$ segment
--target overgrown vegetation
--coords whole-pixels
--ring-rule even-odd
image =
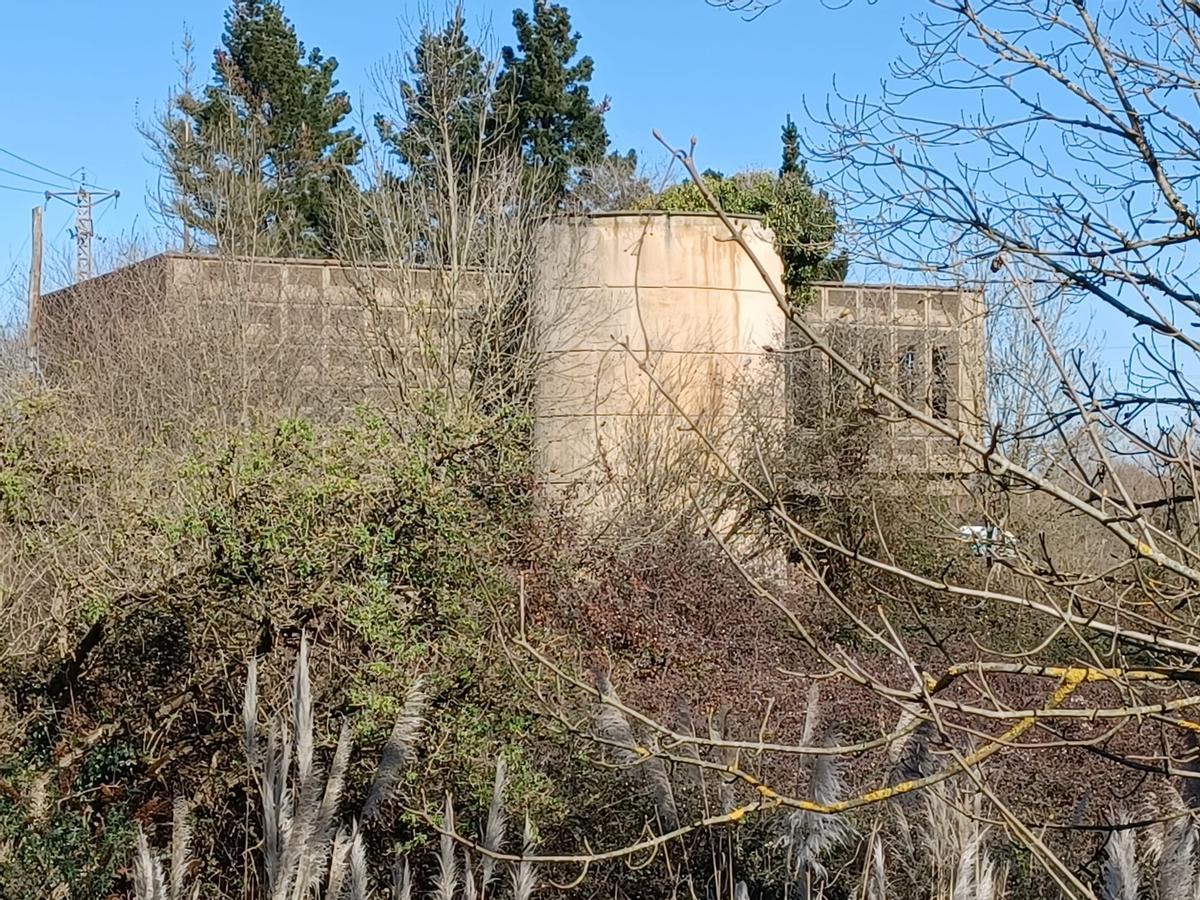
[[[446,154],[461,167],[471,167],[491,152],[514,153],[523,160],[530,176],[556,205],[568,205],[573,191],[594,181],[591,172],[609,161],[609,137],[603,120],[610,100],[594,100],[588,92],[594,66],[591,57],[577,53],[581,35],[574,31],[564,5],[538,1],[531,12],[514,10],[515,47],[504,47],[501,60],[492,60],[467,34],[464,8],[455,7],[442,27],[423,27],[410,54],[401,54],[388,76],[396,84],[380,85],[386,107],[373,116],[379,144],[401,165],[379,184],[362,171],[365,141],[347,122],[352,110],[348,94],[336,90],[337,60],[305,47],[278,0],[235,0],[227,11],[222,46],[214,52],[213,83],[198,89],[193,83],[190,38],[185,40],[184,75],[159,119],[144,128],[159,157],[167,184],[161,203],[163,216],[180,223],[196,246],[242,254],[308,257],[334,257],[343,250],[344,211],[364,191],[406,192],[447,160],[431,156],[426,134],[432,126],[448,125]],[[612,154],[611,163],[636,162],[631,150],[627,155]]]
[[[829,195],[815,187],[807,168],[799,156],[798,135],[790,116],[782,132],[782,162],[778,174],[765,171],[752,171],[729,176],[710,170],[703,173],[703,183],[722,210],[731,215],[760,216],[773,233],[776,247],[784,266],[784,283],[791,301],[801,308],[808,299],[806,287],[814,282],[845,280],[850,258],[835,248],[838,235],[837,212]],[[637,208],[662,210],[670,212],[710,212],[710,206],[699,187],[690,178],[637,202]]]
[[[112,480],[91,447],[92,468],[82,472],[69,463],[84,447],[68,433],[49,434],[53,412],[27,408],[7,411],[5,435],[5,543],[7,565],[44,573],[43,588],[7,598],[12,625],[39,600],[62,617],[32,633],[9,633],[4,675],[8,695],[15,700],[13,741],[4,764],[6,821],[45,817],[49,832],[8,830],[12,857],[0,872],[5,897],[38,896],[45,885],[79,885],[86,871],[101,884],[117,870],[134,820],[152,817],[166,785],[215,814],[234,813],[245,802],[222,769],[234,748],[229,719],[238,704],[228,674],[257,653],[268,672],[304,630],[320,639],[313,689],[332,707],[351,715],[356,736],[370,745],[383,740],[414,677],[420,674],[429,698],[431,749],[418,784],[434,796],[450,786],[466,803],[489,794],[492,760],[504,749],[516,806],[552,823],[563,811],[526,743],[538,730],[520,698],[511,663],[494,641],[499,617],[513,606],[510,553],[519,546],[529,491],[518,422],[490,428],[486,445],[464,433],[394,435],[382,419],[364,412],[358,422],[332,431],[296,419],[230,438],[200,437],[182,457],[150,456]],[[73,563],[102,526],[114,562],[88,574]],[[78,507],[62,495],[103,491],[103,520],[64,522]],[[235,852],[201,822],[195,838],[206,853]],[[97,835],[111,843],[110,853],[96,853]],[[61,661],[49,650],[57,641],[68,649]],[[24,802],[40,792],[39,813]]]
[[[230,195],[228,171],[241,169],[247,182],[257,181],[265,195],[263,214],[250,225],[268,252],[296,256],[327,256],[336,227],[336,208],[344,195],[356,189],[352,169],[359,163],[363,141],[345,122],[353,110],[347,93],[336,91],[337,59],[325,56],[316,48],[307,52],[279,3],[268,0],[235,0],[228,10],[221,48],[214,52],[213,83],[197,93],[192,89],[189,70],[161,122],[161,148],[165,170],[172,184],[169,212],[212,241],[227,235],[244,200]]]
[[[373,832],[375,824],[386,815],[399,783],[411,772],[419,751],[428,699],[419,678],[410,688],[373,773],[365,787],[359,816],[350,822],[342,821],[344,798],[358,787],[349,776],[354,741],[349,723],[343,722],[327,773],[316,758],[313,701],[307,639],[302,635],[296,660],[290,702],[290,716],[272,715],[264,746],[260,732],[257,664],[251,660],[243,698],[241,722],[247,793],[253,796],[262,838],[260,851],[245,861],[243,896],[323,895],[328,900],[348,895],[365,900],[371,893],[372,868],[367,857],[364,831]],[[506,848],[508,824],[504,806],[509,781],[507,765],[502,757],[497,763],[481,837],[481,857],[477,871],[469,851],[462,851],[461,864],[453,838],[457,827],[452,797],[447,792],[442,818],[436,884],[438,896],[454,898],[463,880],[465,896],[482,898],[492,892],[499,873],[494,856]],[[177,797],[173,806],[169,871],[165,869],[139,826],[133,881],[135,900],[181,900],[190,893],[197,894],[205,878],[193,872],[191,806],[185,797]],[[390,866],[391,896],[410,900],[415,871],[402,848]],[[538,880],[532,863],[522,861],[508,867],[513,900],[528,900]],[[534,833],[527,813],[523,831],[522,854],[533,851]]]
[[[1004,278],[1018,358],[1043,351],[1051,362],[1010,378],[1009,419],[984,430],[984,412],[951,396],[951,345],[924,345],[931,291],[864,291],[844,313],[880,336],[856,346],[800,309],[813,279],[845,276],[832,202],[809,178],[789,119],[780,174],[701,175],[689,151],[672,151],[692,180],[641,202],[644,208],[715,211],[732,247],[763,263],[729,214],[762,215],[776,233],[788,291],[766,285],[801,341],[777,349],[818,361],[785,400],[760,395],[765,427],[735,457],[699,431],[727,428],[722,409],[687,421],[686,439],[637,457],[635,525],[567,514],[532,478],[529,401],[538,371],[528,302],[541,219],[548,211],[641,194],[630,157],[608,158],[625,178],[580,198],[608,141],[565,10],[539,1],[503,67],[474,51],[459,16],[423,32],[413,59],[383,72],[396,102],[387,117],[401,166],[383,166],[318,218],[308,217],[312,171],[286,187],[276,166],[295,123],[231,74],[215,86],[228,130],[199,135],[222,274],[181,320],[194,332],[109,292],[100,311],[67,308],[81,333],[47,387],[21,381],[0,413],[0,891],[6,896],[263,896],[367,897],[392,859],[404,859],[393,894],[431,882],[436,900],[557,893],[724,900],[1044,897],[1180,900],[1200,895],[1196,818],[1197,495],[1190,317],[1200,306],[1186,251],[1200,236],[1186,188],[1196,152],[1187,100],[1200,85],[1191,4],[1091,4],[931,0],[908,95],[961,91],[964,60],[978,89],[1023,101],[1025,116],[932,124],[884,104],[829,128],[841,141],[828,155],[876,218],[865,228],[909,270],[935,265],[974,285]],[[247,321],[257,253],[296,252],[311,239],[338,249],[338,307],[362,341],[286,368]],[[292,161],[320,169],[340,118],[329,62],[305,54],[277,4],[237,3],[227,36],[229,72],[251,77],[269,57],[281,112],[295,76],[316,144]],[[1132,323],[1146,381],[1113,389],[1045,323],[1047,302],[1103,302]],[[346,408],[325,399],[331,368],[366,358],[374,404]],[[1077,168],[1045,189],[1046,161],[1026,140],[1057,130]],[[974,169],[954,148],[981,138],[1006,165]],[[505,809],[539,823],[505,848]],[[169,872],[150,848],[173,820]],[[333,310],[313,302],[291,312],[333,325]],[[887,466],[890,451],[919,460],[916,471]],[[1027,81],[1047,77],[1064,110]],[[819,414],[792,422],[806,391]],[[500,126],[510,114],[527,130],[520,141]]]

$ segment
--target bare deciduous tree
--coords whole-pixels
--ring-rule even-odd
[[[1200,18],[1188,2],[1085,3],[1080,0],[927,0],[890,91],[876,100],[857,99],[822,122],[832,138],[810,152],[829,167],[844,209],[854,216],[858,258],[1004,296],[1019,321],[1010,351],[1020,350],[1024,398],[988,429],[939,415],[928,401],[882,381],[776,294],[802,339],[845,375],[847,389],[871,394],[875,415],[951,445],[963,464],[960,516],[982,524],[973,565],[965,547],[945,560],[931,559],[927,546],[888,540],[883,526],[869,547],[810,524],[767,479],[751,480],[730,460],[724,470],[790,541],[815,603],[839,617],[854,643],[834,642],[728,546],[731,561],[794,635],[808,673],[873,697],[884,742],[905,745],[915,722],[935,736],[932,762],[905,777],[830,803],[781,789],[764,756],[835,752],[803,741],[778,744],[758,740],[696,739],[651,713],[621,704],[653,737],[644,751],[679,766],[709,767],[680,750],[694,744],[747,753],[747,765],[722,764],[742,794],[738,805],[642,842],[642,850],[781,807],[833,817],[955,782],[975,784],[984,801],[974,818],[999,824],[1065,897],[1092,897],[1101,874],[1070,850],[1071,835],[1158,828],[1181,817],[1172,805],[1160,802],[1135,824],[1122,819],[1098,785],[1105,778],[1177,779],[1191,795],[1197,726],[1194,664],[1200,655],[1196,389],[1197,337],[1195,170],[1200,151],[1193,96],[1200,87]],[[1118,377],[1073,346],[1080,314],[1132,336],[1134,351]],[[992,896],[994,876],[972,837],[963,846],[962,896]],[[860,576],[849,586],[828,581],[813,549],[840,557]],[[1175,837],[1169,863],[1192,879],[1192,840]],[[527,641],[523,644],[567,686],[588,687]],[[973,624],[956,634],[940,623],[938,610],[952,605]],[[1110,871],[1130,869],[1125,837],[1110,840]],[[702,190],[703,181],[689,150],[672,150]],[[725,219],[731,238],[754,258],[735,221]],[[871,749],[860,744],[835,750],[859,758]],[[1064,808],[1044,810],[1049,790]],[[1016,545],[1003,535],[1019,519]]]

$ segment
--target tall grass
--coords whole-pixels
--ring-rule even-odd
[[[322,768],[315,749],[314,708],[309,669],[308,639],[303,636],[296,659],[289,716],[275,715],[269,720],[264,748],[260,743],[257,667],[253,659],[249,665],[241,712],[247,768],[256,792],[262,839],[255,850],[255,863],[241,891],[243,897],[284,900],[318,897],[328,900],[383,898],[411,900],[414,890],[412,870],[407,853],[398,854],[390,864],[391,882],[384,891],[373,885],[363,828],[380,817],[396,798],[397,788],[414,759],[425,719],[427,699],[420,681],[414,683],[376,767],[363,805],[353,814],[344,802],[353,745],[350,723],[343,723],[327,772]],[[500,852],[507,837],[507,819],[503,808],[507,767],[500,761],[482,838],[483,857],[478,866],[466,849],[459,853],[453,801],[447,794],[441,823],[436,875],[430,893],[436,900],[483,900],[495,883],[497,861],[493,855]],[[178,798],[174,807],[169,876],[139,826],[133,867],[135,900],[178,900],[201,896],[202,874],[187,885],[193,862],[189,856],[189,810],[187,801]],[[534,865],[524,858],[510,867],[512,900],[529,900],[538,882]],[[532,853],[535,845],[533,826],[527,817],[522,836],[523,857]]]

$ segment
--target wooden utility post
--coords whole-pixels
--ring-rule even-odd
[[[43,208],[39,206],[32,209],[32,243],[31,264],[29,279],[26,334],[31,359],[36,362],[38,346],[38,335],[41,294],[41,283],[43,264]]]

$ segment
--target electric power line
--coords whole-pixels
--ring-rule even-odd
[[[46,192],[47,201],[54,199],[62,200],[75,208],[75,237],[77,246],[76,269],[76,277],[79,282],[91,277],[93,273],[92,246],[94,231],[92,211],[95,204],[110,200],[116,201],[119,197],[119,191],[110,191],[98,194],[90,191],[81,185],[77,192]]]
[[[41,165],[4,147],[0,147],[0,153],[61,180],[59,183],[52,183],[43,179],[39,179],[11,169],[0,168],[0,172],[4,172],[14,176],[47,186],[61,189],[67,189],[67,185],[77,183],[82,187],[88,185],[86,173],[86,168],[81,166],[68,175]],[[114,193],[113,191],[91,184],[99,193]]]
[[[68,228],[72,220],[70,219],[66,219],[54,235],[49,242],[51,245],[55,244],[58,240]]]
[[[2,279],[0,279],[0,289],[4,288],[13,281],[17,274],[18,269],[23,261],[20,257],[25,251],[28,242],[28,238],[14,255],[17,257],[13,262],[9,269],[8,274]]]
[[[29,194],[43,194],[47,203],[53,199],[62,200],[75,208],[75,238],[77,247],[76,264],[76,278],[81,281],[91,277],[93,273],[92,244],[94,229],[92,212],[95,205],[108,200],[116,201],[120,191],[109,190],[89,191],[86,171],[82,168],[76,171],[80,176],[78,190],[67,190],[63,184],[50,182],[15,170],[0,167],[0,172],[37,184],[60,189],[56,191],[41,191],[13,185],[0,185],[0,190]],[[35,162],[10,150],[0,147],[0,153],[44,173],[66,182],[74,181],[74,173],[69,176]]]
[[[22,173],[8,168],[0,167],[0,172],[30,181],[30,182],[61,190],[65,189],[69,189],[69,185],[59,182],[52,182]]]
[[[0,146],[0,153],[17,160],[38,170],[69,182],[73,181],[73,175],[66,175],[41,165],[4,148]]]

